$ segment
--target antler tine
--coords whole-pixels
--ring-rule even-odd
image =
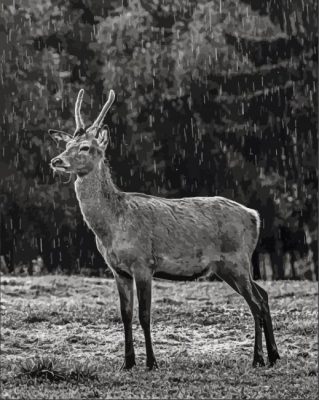
[[[107,101],[101,111],[99,115],[96,119],[92,125],[92,127],[100,127],[102,124],[104,118],[114,101],[115,97],[115,92],[111,89],[109,93],[109,96]]]
[[[80,113],[81,105],[84,93],[84,91],[85,90],[81,89],[78,94],[78,96],[75,105],[75,115],[76,129],[76,133],[79,129],[83,128],[84,130],[85,126]]]

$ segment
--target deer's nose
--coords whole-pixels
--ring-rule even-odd
[[[55,157],[55,158],[51,160],[51,164],[54,168],[55,167],[63,165],[63,160],[59,157]]]

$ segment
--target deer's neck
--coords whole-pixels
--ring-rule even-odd
[[[101,160],[98,167],[83,177],[78,177],[75,183],[75,189],[82,213],[85,220],[89,226],[100,239],[106,236],[110,236],[113,227],[118,223],[118,219],[123,210],[123,205],[121,200],[124,194],[117,189],[112,180],[109,166]]]

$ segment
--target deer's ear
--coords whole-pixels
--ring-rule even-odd
[[[97,139],[99,146],[103,148],[106,148],[107,145],[109,140],[109,130],[107,126],[105,124],[100,131],[99,131]]]
[[[49,133],[50,135],[54,141],[58,144],[62,141],[63,142],[67,142],[72,139],[73,136],[70,134],[62,131],[51,129],[50,128]]]

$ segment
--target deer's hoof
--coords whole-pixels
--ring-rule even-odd
[[[148,371],[156,370],[159,369],[156,359],[154,359],[152,360],[148,362],[147,362],[146,366]]]
[[[123,364],[120,369],[120,371],[126,371],[132,369],[136,364],[135,360],[125,360]]]
[[[260,354],[259,356],[254,357],[253,363],[252,365],[254,368],[259,367],[264,367],[265,365],[265,363],[263,358]]]
[[[275,351],[268,356],[269,366],[271,367],[275,365],[277,360],[280,359],[279,353],[276,351]]]

